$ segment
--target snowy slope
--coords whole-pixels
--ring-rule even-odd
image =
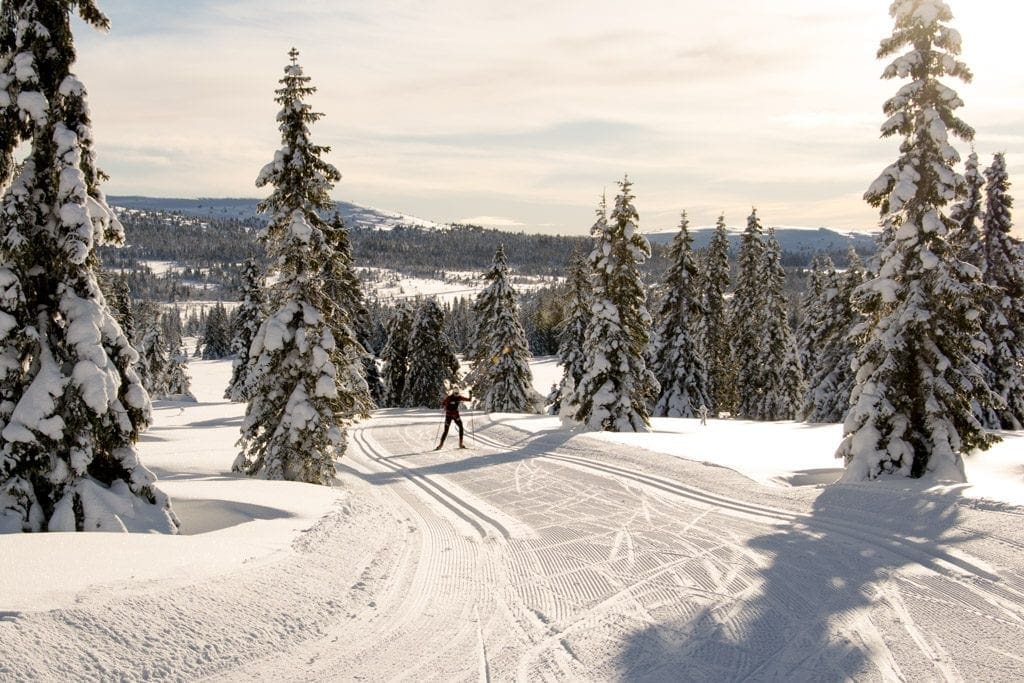
[[[257,205],[260,200],[255,198],[161,198],[134,196],[108,196],[109,205],[117,208],[172,212],[180,212],[186,215],[208,218],[233,218],[241,220],[257,218]],[[439,224],[432,221],[414,217],[395,212],[360,206],[347,202],[339,201],[334,204],[348,226],[353,226],[383,229],[390,229],[398,225],[414,226],[433,229],[440,228]]]
[[[352,431],[348,455],[338,464],[338,487],[249,480],[228,473],[243,407],[220,400],[230,363],[196,361],[190,365],[199,404],[161,403],[140,450],[184,521],[182,536],[66,534],[0,536],[0,680],[360,680],[810,680],[1020,680],[1024,674],[1018,646],[1024,631],[1024,510],[1009,501],[1023,502],[1024,443],[1014,434],[994,453],[969,461],[969,476],[1003,471],[1003,503],[915,485],[820,487],[835,471],[837,427],[664,419],[647,435],[577,434],[555,418],[465,413],[471,450],[430,451],[440,418],[434,411],[384,410]],[[545,389],[558,374],[550,358],[535,363],[537,388]]]
[[[852,245],[860,255],[872,254],[876,249],[877,233],[867,232],[840,232],[824,227],[813,228],[790,226],[776,226],[775,233],[783,252],[805,255],[807,262],[817,253],[844,253]],[[694,249],[703,249],[707,247],[715,231],[715,226],[701,226],[690,229]],[[644,234],[652,243],[666,245],[671,242],[678,230],[674,229],[654,231]],[[729,227],[726,232],[733,252],[737,250],[744,229]]]

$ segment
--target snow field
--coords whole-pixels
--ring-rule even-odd
[[[160,402],[139,450],[183,521],[182,535],[50,534],[0,536],[0,679],[25,680],[357,680],[663,680],[696,679],[1019,680],[1024,674],[1018,647],[1024,631],[1024,512],[1009,503],[1019,489],[1022,441],[1015,435],[973,464],[967,473],[1018,472],[1003,501],[964,498],[958,487],[818,486],[830,474],[837,427],[721,420],[655,420],[652,434],[581,434],[553,417],[464,412],[469,449],[433,451],[440,411],[384,410],[351,430],[348,453],[337,465],[340,485],[333,488],[249,479],[229,473],[243,407],[220,399],[231,369],[228,361],[191,361],[196,404]],[[559,370],[552,359],[537,359],[533,369],[537,390],[548,388]]]

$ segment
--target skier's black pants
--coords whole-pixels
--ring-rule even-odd
[[[464,429],[461,417],[457,416],[446,416],[444,426],[439,445],[443,445],[448,434],[451,423],[454,421],[458,428],[460,445],[463,441]]]

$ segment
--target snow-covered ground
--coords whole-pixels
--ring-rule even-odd
[[[356,270],[364,277],[363,281],[365,290],[370,297],[384,301],[421,298],[432,298],[441,303],[449,303],[459,298],[473,299],[488,285],[481,271],[450,271],[445,274],[445,279],[412,277],[390,269],[361,267]],[[522,292],[552,285],[561,278],[543,277],[514,276],[513,284],[517,291]]]
[[[915,482],[824,487],[838,475],[834,452],[840,427],[727,420],[655,420],[652,434],[581,434],[551,417],[465,414],[470,449],[431,451],[440,421],[434,411],[384,410],[352,430],[336,488],[248,479],[229,473],[243,407],[220,399],[230,371],[228,361],[190,363],[198,403],[159,402],[140,448],[182,520],[182,535],[50,534],[0,536],[0,680],[472,680],[1024,680],[1024,617],[1024,444],[1018,434],[967,462],[970,486],[924,489]],[[559,373],[551,358],[535,363],[537,389],[545,393]]]

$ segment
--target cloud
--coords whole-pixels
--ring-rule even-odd
[[[875,224],[874,211],[859,198],[865,186],[896,156],[897,141],[880,141],[881,106],[899,84],[880,81],[875,49],[892,27],[884,7],[813,0],[741,0],[712,4],[699,0],[632,0],[628,12],[611,0],[522,1],[514,4],[458,0],[311,0],[292,6],[264,0],[103,0],[113,26],[109,35],[76,28],[79,73],[89,90],[99,162],[111,175],[108,193],[253,196],[253,179],[280,144],[273,95],[290,47],[296,46],[317,90],[309,104],[326,116],[313,127],[313,140],[333,147],[328,159],[345,174],[335,196],[440,220],[512,216],[527,228],[550,224],[578,233],[590,226],[597,197],[628,172],[635,181],[642,220],[674,225],[680,209],[689,208],[694,223],[712,223],[721,209],[744,216],[753,203],[765,207],[779,224],[820,223],[825,217],[844,229]],[[1005,52],[1023,10],[1003,7],[1000,22],[990,22],[990,1],[956,8],[975,84],[955,86],[965,100],[964,119],[978,130],[978,152],[1006,151],[1012,173],[1024,158],[1024,127],[1016,114],[1024,97],[1024,81]]]

